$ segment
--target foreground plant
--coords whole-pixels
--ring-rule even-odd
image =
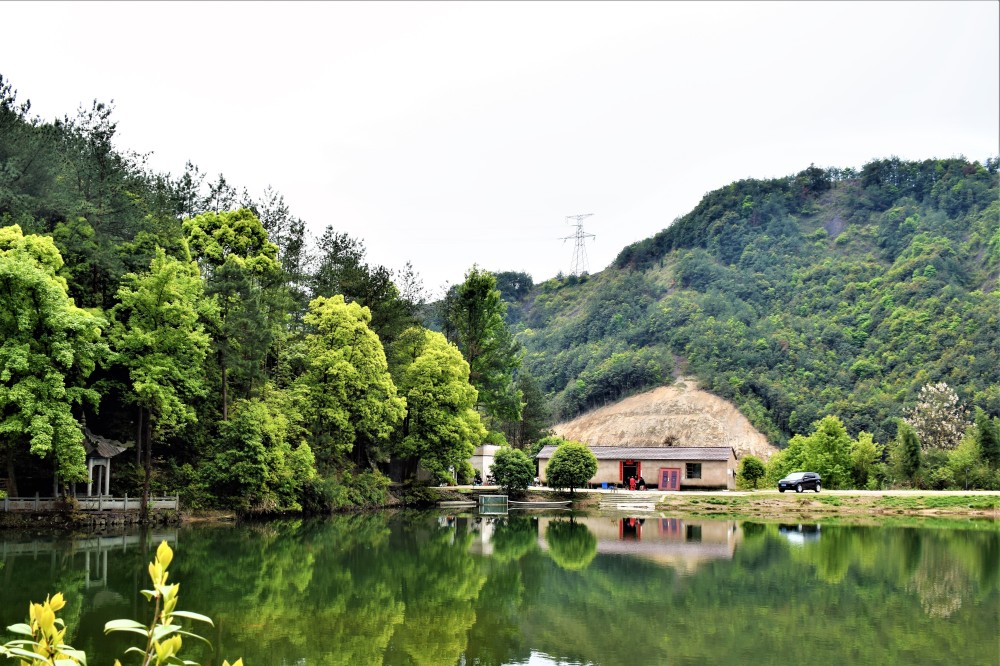
[[[169,664],[173,666],[198,666],[196,662],[181,659],[178,655],[182,647],[182,636],[192,637],[211,645],[205,638],[184,629],[174,620],[184,618],[214,626],[209,617],[196,613],[177,609],[179,583],[168,584],[168,569],[173,557],[172,550],[164,540],[157,549],[154,561],[149,564],[149,572],[154,589],[140,591],[147,600],[154,603],[153,620],[149,626],[127,619],[112,620],[105,624],[105,634],[116,632],[137,633],[146,639],[144,646],[132,646],[125,652],[141,655],[140,666]],[[29,623],[10,625],[7,630],[27,637],[0,645],[0,655],[20,660],[21,666],[37,666],[42,663],[58,666],[86,666],[86,654],[63,643],[66,630],[65,622],[55,614],[66,605],[62,593],[58,593],[41,604],[33,603],[29,605]],[[231,664],[225,660],[222,666],[243,666],[242,658]],[[115,666],[121,666],[121,662],[115,659]]]
[[[59,666],[74,666],[78,664],[86,665],[86,654],[63,643],[66,630],[64,621],[55,614],[66,605],[62,593],[58,593],[52,597],[47,597],[44,603],[29,603],[29,622],[8,626],[8,631],[28,638],[11,641],[0,646],[0,653],[10,658],[20,658],[21,666],[29,666],[35,662],[43,662]]]

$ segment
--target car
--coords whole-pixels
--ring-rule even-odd
[[[779,534],[785,536],[788,541],[793,544],[798,545],[818,540],[821,535],[821,526],[818,524],[779,524],[778,529]]]
[[[804,489],[811,489],[818,493],[821,491],[821,478],[818,473],[810,472],[794,472],[783,478],[778,483],[778,490],[783,493],[786,490],[794,489],[797,493],[801,493]]]

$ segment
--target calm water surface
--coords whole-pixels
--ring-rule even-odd
[[[210,615],[217,625],[204,631],[225,658],[243,657],[247,666],[333,665],[692,664],[1000,664],[1000,532],[995,524],[970,524],[968,528],[786,525],[670,518],[619,518],[561,514],[499,517],[408,512],[224,527],[195,526],[153,532],[148,541],[167,539],[176,550],[170,580],[181,582],[180,607]],[[90,666],[109,664],[131,643],[120,635],[110,642],[101,635],[105,621],[125,616],[146,621],[149,607],[136,590],[149,586],[145,568],[153,553],[137,534],[85,539],[0,531],[0,628],[25,619],[27,602],[61,590],[69,602],[62,614],[71,628],[71,644],[88,652]],[[189,657],[214,663],[193,641],[184,644]]]

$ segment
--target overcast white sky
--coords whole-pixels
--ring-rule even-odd
[[[604,269],[626,244],[651,236],[691,209],[705,193],[738,179],[788,176],[810,166],[859,167],[875,157],[921,158],[961,156],[982,161],[1000,153],[1000,4],[996,2],[335,2],[155,2],[64,3],[0,2],[0,71],[46,121],[74,112],[83,103],[115,100],[120,148],[152,153],[150,167],[179,175],[187,160],[258,197],[271,184],[317,235],[328,224],[366,242],[369,260],[397,270],[410,259],[431,292],[460,281],[473,262],[489,270],[525,270],[538,282],[570,269],[573,248],[566,216],[593,213],[584,222],[591,273]]]

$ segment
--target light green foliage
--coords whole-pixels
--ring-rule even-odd
[[[521,450],[508,447],[501,447],[495,455],[495,461],[490,470],[499,486],[508,494],[517,496],[523,493],[531,483],[535,475],[535,466],[532,460]]]
[[[406,413],[405,402],[399,396],[388,370],[385,353],[377,336],[368,326],[371,317],[369,309],[354,303],[345,303],[343,296],[320,297],[312,301],[304,322],[313,330],[305,338],[306,368],[295,389],[304,399],[303,411],[313,436],[313,448],[321,470],[328,470],[340,456],[352,453],[355,461],[364,465],[379,456],[378,447],[385,442]]]
[[[203,367],[210,341],[199,319],[203,313],[211,317],[214,307],[203,299],[203,287],[196,264],[168,257],[162,249],[158,249],[147,274],[125,274],[118,292],[119,303],[112,311],[113,324],[109,335],[115,355],[115,361],[128,369],[135,401],[152,415],[155,434],[160,437],[174,433],[197,420],[193,400],[205,394]]]
[[[72,413],[73,406],[88,403],[96,404],[98,395],[85,384],[97,362],[107,355],[107,346],[101,335],[104,319],[76,307],[67,294],[66,281],[57,274],[63,261],[51,238],[23,234],[19,226],[0,227],[0,448],[16,454],[22,447],[37,456],[54,460],[56,470],[63,481],[78,481],[86,478],[85,456],[80,425]]]
[[[948,469],[947,476],[951,481],[950,487],[957,489],[979,488],[988,489],[997,489],[1000,484],[1000,474],[990,467],[982,453],[981,443],[978,428],[970,428],[957,446],[953,449],[947,452],[947,459],[945,463]]]
[[[763,462],[755,456],[751,455],[747,455],[740,460],[739,478],[756,490],[758,482],[766,475],[766,468]]]
[[[881,459],[884,447],[874,442],[873,436],[866,432],[860,432],[857,440],[852,441],[850,455],[853,484],[855,488],[867,488],[876,465]]]
[[[578,442],[568,441],[557,448],[549,462],[546,468],[546,480],[549,486],[556,488],[569,488],[572,493],[575,488],[585,486],[597,472],[597,459],[586,445]]]
[[[11,641],[0,646],[0,655],[20,659],[21,666],[30,666],[34,664],[49,664],[53,666],[70,666],[76,664],[86,664],[86,654],[64,643],[67,629],[63,620],[57,617],[56,613],[64,608],[66,603],[62,594],[58,593],[46,599],[44,603],[29,603],[29,623],[11,625],[8,630],[28,638]]]
[[[514,381],[514,373],[521,363],[521,349],[505,323],[506,306],[496,285],[496,278],[490,273],[473,266],[466,274],[464,282],[445,297],[445,334],[455,343],[470,366],[470,381],[478,391],[479,406],[489,417],[503,421],[516,421],[520,419],[522,407],[522,396]]]
[[[403,366],[399,388],[406,400],[407,414],[403,435],[393,451],[402,458],[411,462],[410,472],[414,471],[416,462],[443,480],[451,466],[457,468],[469,459],[487,433],[475,408],[478,392],[469,382],[469,366],[456,347],[448,342],[442,334],[420,329],[412,329],[403,335],[411,352],[412,361]]]
[[[852,441],[839,419],[834,416],[827,416],[816,423],[813,432],[808,436],[797,435],[790,440],[787,448],[772,457],[768,464],[768,480],[773,483],[789,473],[796,471],[814,471],[821,475],[823,486],[830,488],[843,488],[851,486],[851,451]]]
[[[278,247],[268,240],[268,235],[259,219],[248,209],[242,208],[236,211],[203,213],[185,221],[183,228],[193,255],[207,265],[209,271],[217,271],[228,264],[241,268],[253,275],[261,276],[276,272],[280,267],[277,261]]]
[[[301,509],[299,498],[304,484],[309,484],[316,475],[313,453],[306,441],[299,441],[296,446],[291,439],[292,431],[287,417],[280,407],[284,401],[267,402],[252,399],[234,402],[231,419],[220,424],[220,437],[214,445],[215,453],[202,476],[208,481],[215,495],[229,506],[257,512],[271,512]]]

